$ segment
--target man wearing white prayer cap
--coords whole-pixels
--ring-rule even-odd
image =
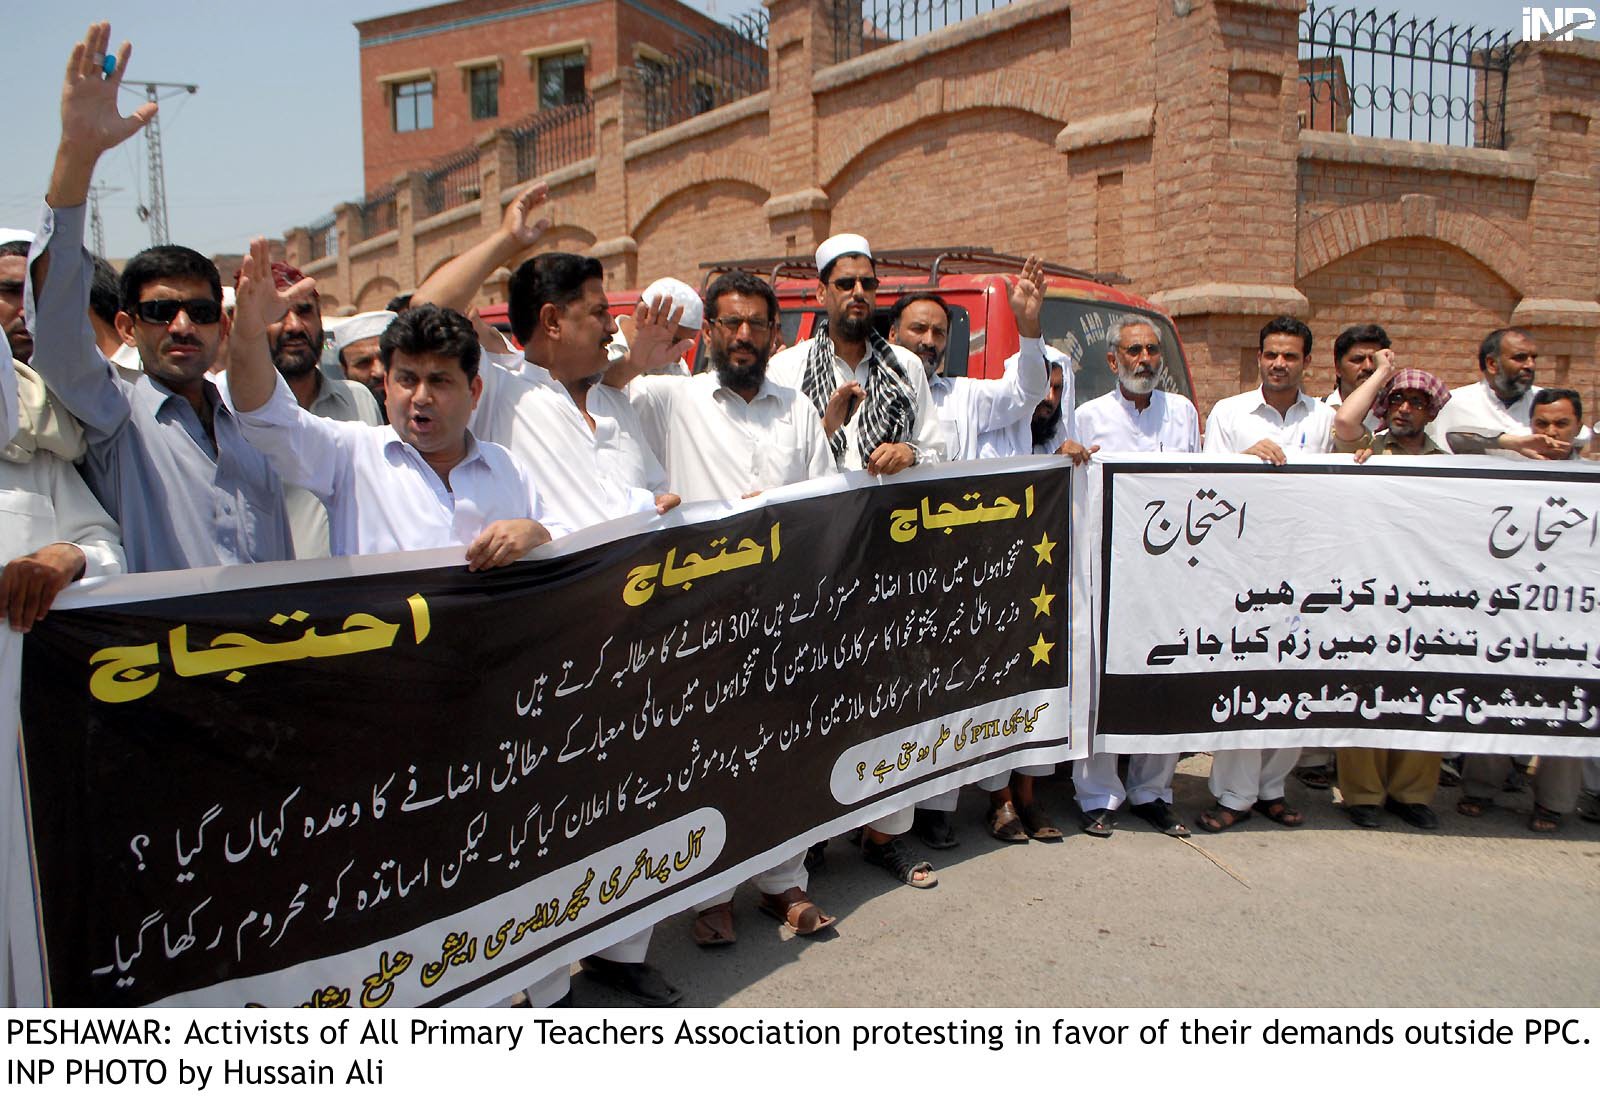
[[[922,359],[911,351],[888,343],[873,327],[878,280],[869,242],[861,235],[845,233],[828,238],[817,248],[818,298],[826,313],[818,319],[813,336],[771,357],[768,373],[775,383],[794,388],[809,398],[822,423],[835,463],[841,471],[863,471],[876,476],[892,476],[916,464],[939,462],[946,457],[946,444]],[[866,826],[863,836],[863,856],[914,888],[931,888],[938,882],[930,863],[916,860],[898,838],[912,827],[914,809],[909,805]]]
[[[336,324],[334,328],[334,349],[346,379],[363,384],[371,391],[382,408],[385,397],[383,368],[379,355],[379,341],[383,332],[397,316],[393,311],[380,310],[357,314]]]
[[[27,254],[34,237],[32,233],[18,229],[0,228],[0,329],[10,345],[10,356],[25,364],[31,360],[33,349],[33,338],[27,327],[23,307],[24,286],[27,268]]]
[[[650,284],[641,294],[641,302],[653,304],[669,300],[671,309],[681,310],[673,341],[691,340],[697,337],[703,325],[704,315],[703,304],[699,294],[688,284],[671,277],[663,277]],[[634,332],[634,320],[630,315],[624,315],[618,319],[618,332],[612,336],[608,351],[609,360],[614,364],[629,353]],[[691,375],[688,363],[681,358],[660,368],[649,370],[644,374]]]

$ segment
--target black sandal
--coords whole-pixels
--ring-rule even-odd
[[[899,837],[880,844],[864,837],[862,844],[862,855],[867,862],[885,869],[904,884],[917,889],[931,889],[937,885],[938,879],[930,862],[916,860]],[[915,879],[918,872],[927,875],[921,880]]]

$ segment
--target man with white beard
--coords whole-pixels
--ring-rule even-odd
[[[1075,412],[1080,443],[1104,452],[1198,452],[1200,445],[1198,411],[1186,397],[1156,388],[1163,371],[1163,352],[1157,330],[1150,320],[1135,313],[1116,318],[1107,331],[1107,360],[1118,384],[1112,391],[1083,405]],[[1084,832],[1100,838],[1112,834],[1112,814],[1126,801],[1131,812],[1174,838],[1187,836],[1190,830],[1173,815],[1171,782],[1179,754],[1137,754],[1129,756],[1126,784],[1118,775],[1118,754],[1099,751],[1074,763],[1074,781]]]

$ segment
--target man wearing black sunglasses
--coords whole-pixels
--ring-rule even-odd
[[[945,445],[921,360],[909,351],[889,344],[872,326],[878,280],[868,242],[857,234],[836,234],[817,249],[818,298],[827,315],[818,322],[813,336],[773,356],[768,372],[777,383],[801,390],[812,402],[822,420],[836,464],[844,471],[863,470],[875,475],[893,475],[916,463],[937,462],[945,457]]]
[[[281,484],[265,457],[246,441],[207,373],[230,326],[222,311],[221,280],[214,264],[192,249],[169,245],[148,249],[131,259],[122,274],[117,328],[125,343],[138,347],[145,372],[132,383],[122,380],[99,352],[87,317],[93,266],[83,244],[86,198],[97,162],[104,153],[136,134],[155,113],[155,104],[144,104],[124,118],[115,100],[131,47],[124,42],[106,76],[109,24],[95,24],[72,52],[62,95],[62,133],[49,186],[41,231],[33,250],[26,295],[36,343],[34,367],[86,430],[89,448],[81,469],[92,491],[122,528],[130,572],[288,559],[293,551]]]

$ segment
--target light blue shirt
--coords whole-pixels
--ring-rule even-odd
[[[130,573],[290,559],[293,553],[281,482],[265,456],[247,441],[212,381],[203,384],[213,415],[214,444],[192,405],[145,372],[132,384],[121,378],[98,351],[87,315],[93,266],[83,244],[84,206],[57,210],[46,207],[30,257],[25,307],[35,344],[32,366],[85,429],[89,451],[79,467],[92,492],[120,525]],[[47,251],[50,261],[42,302],[32,280],[32,260]]]

